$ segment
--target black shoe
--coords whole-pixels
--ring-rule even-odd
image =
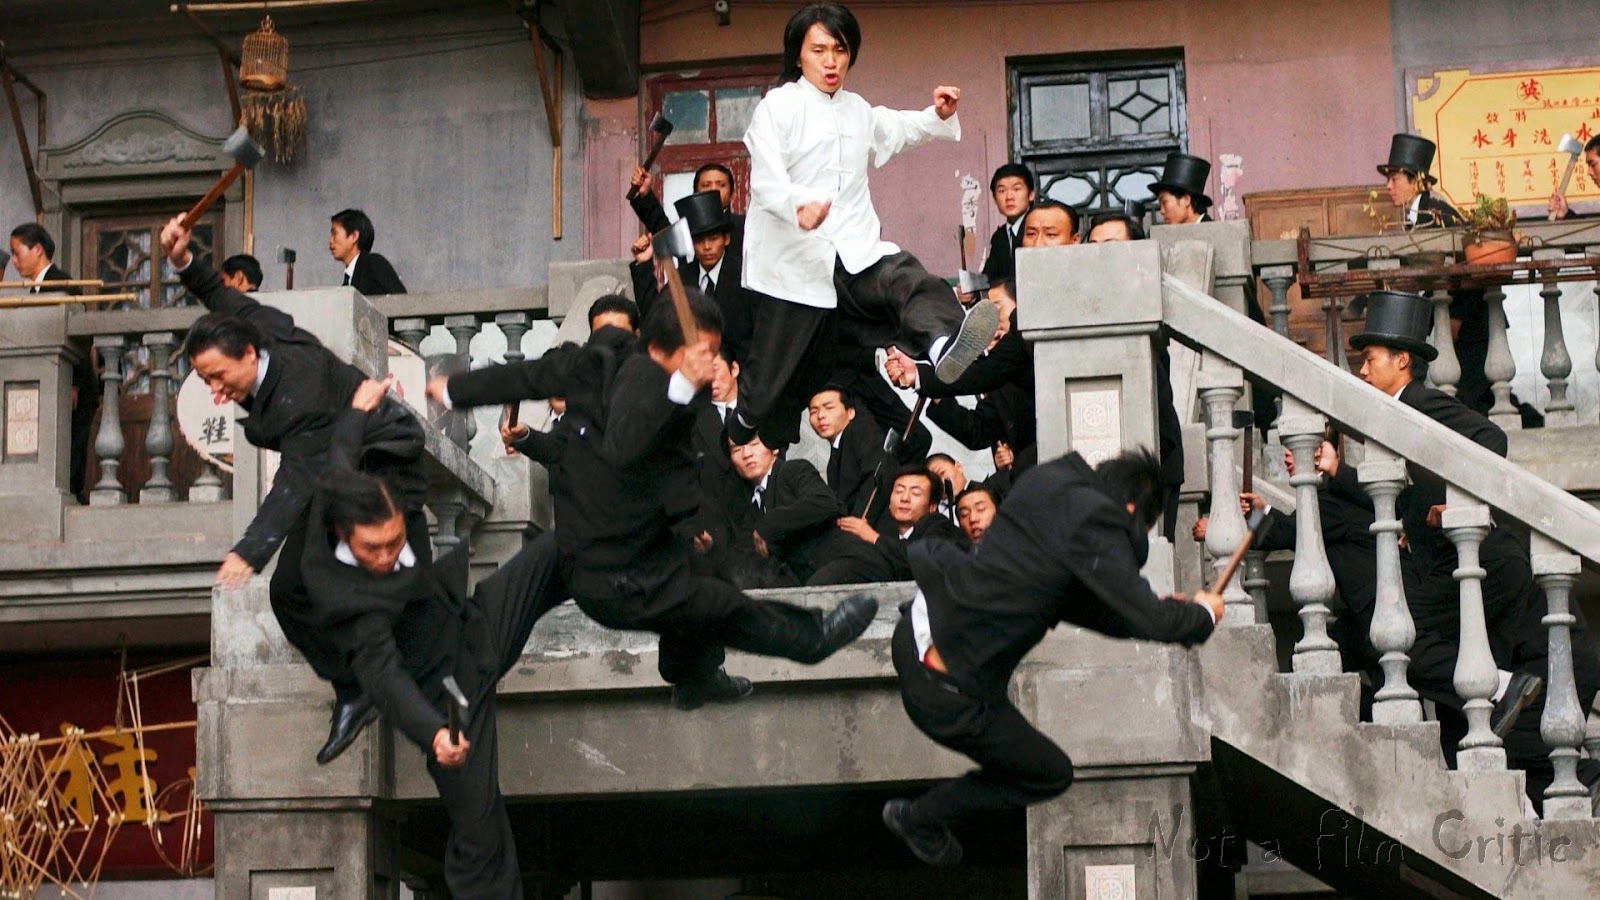
[[[950,337],[938,360],[933,360],[935,376],[945,384],[953,383],[983,354],[993,339],[999,320],[998,307],[991,301],[986,299],[977,302],[968,310],[961,328],[955,335]]]
[[[1492,712],[1490,723],[1491,729],[1497,737],[1504,738],[1512,728],[1521,712],[1539,696],[1543,689],[1544,683],[1541,677],[1522,672],[1512,674],[1507,687],[1500,700],[1496,702]]]
[[[909,821],[911,801],[904,799],[892,799],[885,804],[882,811],[883,822],[890,831],[902,840],[915,856],[923,862],[936,866],[953,866],[961,861],[963,850],[958,840],[946,826],[914,826]]]
[[[816,650],[804,662],[815,664],[825,659],[860,636],[872,622],[878,609],[878,601],[867,594],[856,594],[847,598],[824,616]]]
[[[703,682],[673,684],[672,689],[672,701],[677,709],[686,711],[696,709],[708,702],[717,703],[732,703],[740,701],[753,693],[753,684],[746,678],[729,675],[720,667],[713,677]]]
[[[337,757],[352,744],[366,726],[376,720],[378,712],[368,696],[362,695],[350,701],[336,701],[332,715],[328,739],[316,756],[318,765],[326,765]]]

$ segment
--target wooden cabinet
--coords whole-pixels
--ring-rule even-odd
[[[1294,239],[1302,227],[1308,228],[1312,237],[1375,235],[1379,232],[1379,217],[1395,218],[1398,214],[1380,188],[1376,200],[1370,197],[1371,186],[1329,188],[1260,192],[1245,195],[1244,201],[1253,236],[1256,240]],[[1302,299],[1298,285],[1293,285],[1288,293],[1290,338],[1326,359],[1325,301]],[[1341,317],[1342,335],[1359,333],[1363,320],[1343,313]],[[1271,294],[1262,283],[1259,288],[1262,307],[1270,323]],[[1341,306],[1347,305],[1350,298],[1342,298]],[[1376,215],[1367,212],[1369,202]]]

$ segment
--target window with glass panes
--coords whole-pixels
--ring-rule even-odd
[[[1037,177],[1040,199],[1047,197],[1072,205],[1086,216],[1105,211],[1119,211],[1150,198],[1150,184],[1159,178],[1166,155],[1186,149],[1187,139],[1182,49],[1123,53],[1020,58],[1008,61],[1010,98],[1012,159],[1028,164]]]
[[[748,202],[749,180],[749,158],[742,138],[756,106],[773,84],[778,69],[776,62],[770,66],[756,66],[681,74],[670,73],[653,76],[648,81],[650,106],[642,120],[646,126],[658,110],[675,126],[656,162],[656,190],[670,218],[677,218],[672,203],[693,192],[693,173],[702,165],[715,162],[728,166],[734,174],[733,211],[744,212]]]

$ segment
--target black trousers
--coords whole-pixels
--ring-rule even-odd
[[[834,277],[838,300],[837,310],[811,307],[752,292],[756,300],[754,333],[750,352],[741,369],[738,413],[769,447],[782,448],[799,438],[799,414],[815,392],[827,384],[839,364],[839,344],[865,349],[895,345],[912,357],[925,358],[935,338],[955,336],[964,320],[964,312],[951,287],[929,273],[910,253],[900,252],[887,256],[858,274],[850,275],[836,259]]]
[[[807,586],[821,586],[870,583],[907,580],[911,578],[910,570],[902,570],[874,546],[866,545],[863,541],[861,549],[838,554],[817,568],[806,582]]]
[[[499,678],[516,664],[538,619],[565,600],[568,592],[564,569],[553,532],[547,532],[528,544],[475,589],[471,602],[479,607],[487,623],[491,646],[485,649],[496,674],[475,689],[463,734],[470,745],[464,765],[456,769],[441,767],[429,753],[427,766],[452,823],[445,856],[445,877],[452,897],[497,900],[524,896],[514,838],[498,779],[498,766],[495,689]]]
[[[612,629],[652,631],[660,635],[657,664],[662,678],[670,684],[700,683],[715,676],[725,659],[726,646],[746,652],[810,663],[821,661],[818,654],[822,636],[820,611],[781,602],[751,598],[725,581],[690,574],[686,567],[659,587],[646,591],[625,576],[609,578],[614,590],[575,598],[581,610],[601,625]],[[592,574],[583,582],[592,583]]]
[[[892,649],[904,707],[913,724],[937,743],[970,757],[981,767],[959,778],[939,783],[912,803],[911,822],[917,826],[947,826],[976,815],[1013,809],[1056,797],[1068,789],[1073,779],[1073,766],[1067,754],[1032,725],[1008,700],[984,701],[962,694],[948,678],[924,667],[919,660],[909,619],[902,618],[893,636]]]
[[[310,525],[309,508],[289,531],[279,551],[278,564],[270,580],[269,593],[273,612],[287,639],[306,659],[318,677],[333,684],[337,702],[347,702],[360,695],[360,688],[344,656],[330,640],[313,616],[312,605],[302,577],[301,562]],[[420,565],[431,565],[432,554],[428,525],[423,511],[419,509],[406,513],[407,539]]]

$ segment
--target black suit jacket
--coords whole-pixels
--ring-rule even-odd
[[[838,436],[838,449],[831,449],[826,469],[828,484],[848,515],[860,517],[875,485],[874,476],[877,472],[879,489],[871,510],[866,510],[866,517],[870,522],[887,507],[888,497],[887,485],[894,467],[886,464],[879,474],[879,464],[883,459],[884,432],[867,410],[858,406],[854,419]]]
[[[1406,230],[1454,227],[1464,224],[1464,220],[1460,212],[1449,203],[1433,196],[1430,192],[1424,191],[1420,196],[1416,223],[1407,223]]]
[[[1319,516],[1324,545],[1339,594],[1356,619],[1363,643],[1369,635],[1376,594],[1375,538],[1370,530],[1374,517],[1370,499],[1360,487],[1348,466],[1341,466],[1337,474],[1318,488]],[[1274,509],[1268,515],[1270,526],[1254,547],[1265,552],[1296,549],[1297,520],[1294,514]]]
[[[752,503],[756,487],[740,479],[736,490],[729,490],[723,497],[726,513],[733,526],[728,559],[728,571],[739,586],[792,586],[806,582],[818,567],[837,555],[850,537],[837,530],[836,521],[844,512],[841,504],[809,461],[779,459],[770,471],[759,510]],[[753,537],[759,533],[769,552],[765,559],[756,554]]]
[[[385,257],[373,252],[363,252],[358,255],[349,285],[366,296],[376,296],[407,293],[406,288],[393,267]]]
[[[748,359],[753,337],[755,296],[741,286],[742,266],[740,258],[730,252],[724,255],[712,297],[722,313],[723,323],[722,344],[728,348],[735,361],[742,362]],[[630,266],[635,298],[640,308],[641,317],[648,315],[658,302],[672,302],[655,281],[653,264],[634,261]],[[686,289],[697,289],[701,272],[697,262],[678,260],[679,275]]]
[[[281,453],[280,467],[258,513],[233,550],[259,572],[271,558],[292,527],[305,516],[315,485],[325,465],[335,422],[348,407],[355,389],[367,376],[357,368],[338,359],[312,335],[296,327],[291,316],[224,285],[218,273],[197,257],[180,276],[185,286],[213,312],[245,319],[257,326],[265,336],[269,358],[263,387],[239,405],[248,413],[242,424],[245,436],[252,445]],[[427,480],[421,450],[421,426],[402,402],[386,397],[370,422],[398,437],[388,451],[366,454],[359,463],[362,470],[383,478],[406,511],[420,510],[426,493]],[[415,444],[405,440],[414,433]]]
[[[988,254],[982,268],[982,273],[987,276],[991,285],[1013,279],[1015,272],[1015,251],[1018,241],[1014,239],[1008,223],[998,227],[992,234]]]
[[[78,401],[74,409],[74,416],[78,418],[91,419],[102,391],[102,384],[93,360],[93,351],[80,343],[81,358],[73,364],[72,385],[78,395]],[[71,280],[70,274],[52,262],[43,275],[42,282],[64,281]],[[42,284],[32,289],[34,293],[59,292],[47,284]],[[70,287],[58,289],[62,293],[75,296],[82,294],[81,288]]]
[[[1018,663],[1057,623],[1070,622],[1111,636],[1190,644],[1206,640],[1214,626],[1208,611],[1196,603],[1159,599],[1138,572],[1148,552],[1144,531],[1118,502],[1104,491],[1095,472],[1076,453],[1035,466],[1019,481],[974,552],[951,542],[927,541],[909,549],[910,565],[927,600],[932,638],[958,688],[980,699],[1003,703],[1010,678]]]
[[[654,235],[672,225],[657,195],[653,191],[644,193],[630,201],[630,205],[646,229]],[[746,215],[729,211],[729,215],[732,225],[732,239],[728,253],[742,256],[742,250]]]
[[[1012,383],[981,396],[974,409],[967,409],[951,398],[941,398],[928,404],[927,417],[960,444],[974,450],[987,449],[1002,441],[1016,453],[1036,444],[1037,426],[1034,391]]]

